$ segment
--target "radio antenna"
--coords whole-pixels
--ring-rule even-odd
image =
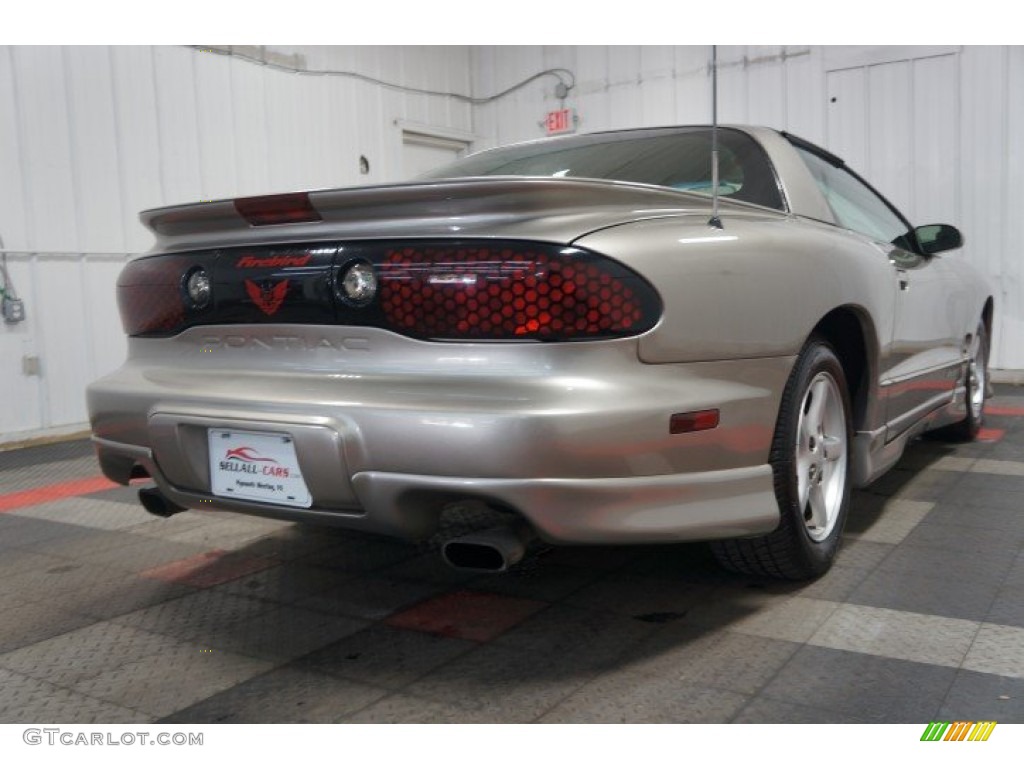
[[[717,101],[717,46],[712,45],[712,54],[711,72],[712,80],[712,151],[711,155],[712,165],[712,214],[708,225],[722,230],[723,226],[719,215],[718,203],[719,191],[719,159],[718,136]]]

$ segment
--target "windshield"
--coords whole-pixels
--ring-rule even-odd
[[[477,153],[425,174],[424,179],[499,175],[569,177],[613,180],[657,185],[708,195],[712,194],[711,148],[711,128],[675,128],[585,135],[526,143]],[[782,210],[784,206],[774,172],[763,149],[748,135],[735,129],[719,129],[719,195]]]

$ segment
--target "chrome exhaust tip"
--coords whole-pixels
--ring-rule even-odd
[[[185,508],[178,505],[171,501],[157,488],[144,488],[139,490],[138,497],[141,504],[147,512],[159,517],[166,518],[185,510]]]
[[[459,537],[444,543],[442,547],[442,557],[449,566],[456,569],[492,573],[505,571],[523,559],[528,545],[532,537],[527,526],[502,526]]]

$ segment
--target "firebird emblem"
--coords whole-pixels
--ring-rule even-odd
[[[289,280],[284,280],[271,287],[267,287],[267,283],[262,287],[251,280],[246,279],[245,284],[248,295],[257,306],[268,316],[275,314],[279,309],[285,298],[288,288]]]

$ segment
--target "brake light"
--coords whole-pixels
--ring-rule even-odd
[[[315,222],[323,220],[319,213],[313,206],[307,193],[286,194],[234,199],[235,209],[253,226],[261,226],[292,223]]]
[[[651,285],[619,263],[580,249],[528,244],[444,245],[432,246],[412,246],[388,249],[380,265],[380,304],[387,322],[397,332],[420,338],[472,340],[564,340],[610,338],[638,334],[652,327],[660,314],[660,302]]]

